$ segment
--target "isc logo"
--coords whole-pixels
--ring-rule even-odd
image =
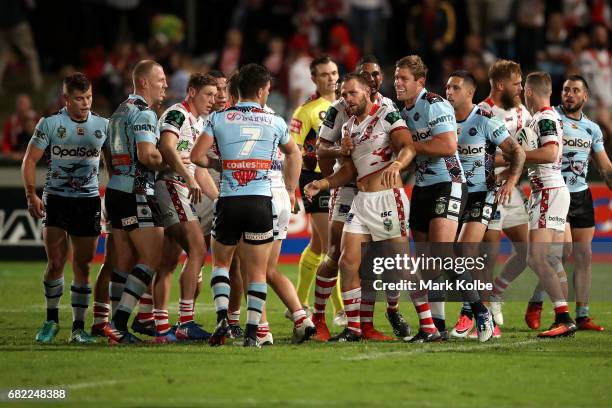
[[[392,215],[392,211],[390,209],[389,211],[385,211],[380,213],[380,217],[382,218],[389,217]]]

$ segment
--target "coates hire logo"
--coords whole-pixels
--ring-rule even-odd
[[[270,115],[254,114],[245,114],[242,112],[228,112],[225,117],[225,121],[228,123],[248,123],[246,124],[262,123],[270,125],[272,124],[272,118]]]
[[[64,159],[69,158],[98,158],[100,155],[100,150],[95,148],[89,149],[83,146],[53,146],[51,150],[52,158]]]
[[[581,149],[590,150],[592,144],[592,140],[586,140],[578,138],[567,137],[563,137],[563,146],[572,147]]]
[[[462,145],[458,146],[458,154],[462,156],[482,156],[484,153],[484,145],[466,144],[467,145]]]

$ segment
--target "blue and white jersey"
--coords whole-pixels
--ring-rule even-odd
[[[159,142],[159,132],[157,115],[148,105],[146,101],[139,95],[131,94],[117,109],[110,118],[109,125],[109,142],[112,158],[113,171],[107,187],[128,193],[154,195],[155,171],[147,168],[138,161],[137,154],[137,143],[145,142],[150,143],[157,147]]]
[[[495,157],[496,147],[505,141],[510,135],[504,124],[490,112],[475,106],[464,121],[457,121],[458,133],[458,153],[467,183],[469,193],[487,191],[493,191],[495,187]]]
[[[94,197],[99,195],[98,182],[99,165],[101,150],[107,139],[107,128],[108,120],[90,112],[86,120],[81,122],[72,120],[65,108],[52,115],[39,120],[29,144],[42,150],[46,150],[49,158],[48,165],[48,171],[43,194],[57,195],[67,197]]]
[[[440,134],[448,132],[456,132],[456,125],[454,111],[449,102],[438,95],[423,89],[417,97],[414,106],[402,109],[401,114],[411,132],[415,143],[425,142],[431,140]],[[416,186],[427,186],[442,182],[450,182],[465,183],[465,178],[459,157],[456,152],[454,155],[445,157],[433,157],[421,155],[416,155]]]
[[[597,124],[590,120],[583,113],[579,121],[568,117],[564,113],[562,106],[557,106],[556,109],[560,116],[563,123],[563,149],[562,174],[566,184],[570,192],[577,192],[585,190],[589,187],[586,182],[589,158],[591,152],[599,152],[604,151],[603,136],[600,128]]]
[[[220,197],[254,195],[271,196],[272,172],[277,153],[277,146],[287,144],[290,140],[288,127],[282,118],[264,109],[256,103],[250,102],[240,102],[234,106],[210,116],[205,127],[202,137],[214,137],[222,165],[222,170],[220,186]]]

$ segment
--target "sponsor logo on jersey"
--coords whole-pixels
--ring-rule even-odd
[[[84,146],[59,146],[55,145],[57,146],[53,146],[51,150],[52,158],[61,158],[59,159],[68,158],[97,158],[100,154],[100,150],[94,148],[90,149]]]
[[[223,160],[223,170],[267,170],[271,168],[272,164],[272,160],[252,159],[246,160]]]
[[[325,126],[331,129],[335,128],[334,127],[336,117],[339,111],[332,106],[330,106],[326,113],[325,117],[322,123]]]
[[[414,133],[413,134],[413,141],[418,142],[418,141],[422,141],[428,139],[430,135],[430,131],[427,127],[423,129],[416,129]]]
[[[563,140],[563,146],[579,148],[587,150],[591,150],[590,149],[592,145],[592,141],[579,138],[568,137],[564,137]]]
[[[133,131],[136,132],[155,132],[155,126],[150,124],[135,124],[137,125],[133,125]]]
[[[434,120],[429,122],[429,127],[433,127],[439,124],[446,123],[454,123],[455,119],[453,115],[443,115],[441,116],[440,116]]]
[[[290,132],[295,133],[300,133],[303,126],[303,124],[300,120],[293,118],[290,123]]]
[[[94,135],[97,139],[101,139],[103,138],[103,134],[102,131],[98,130],[96,130],[94,131]]]
[[[85,134],[85,129],[81,127],[77,127],[76,129],[78,137],[79,136],[84,136]]]
[[[459,145],[458,148],[458,154],[462,156],[481,156],[484,154],[485,150],[485,146],[481,144],[479,145],[472,144],[469,144],[465,145]]]
[[[472,128],[469,129],[468,134],[471,136],[476,136],[478,132],[477,133],[477,129],[472,127]]]
[[[229,112],[225,115],[225,122],[234,124],[239,123],[246,123],[250,124],[257,123],[262,123],[266,124],[271,125],[273,117],[269,115],[257,115],[245,114],[242,112],[237,112],[233,111]]]

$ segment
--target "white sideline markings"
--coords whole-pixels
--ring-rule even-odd
[[[80,383],[68,384],[54,386],[51,388],[62,389],[68,389],[73,390],[91,388],[102,386],[116,385],[117,384],[130,382],[130,380],[100,380],[100,381]]]
[[[542,340],[534,339],[530,339],[512,343],[504,343],[474,344],[470,346],[464,345],[435,347],[432,343],[432,348],[423,348],[401,351],[379,352],[368,353],[350,357],[343,357],[342,360],[347,361],[361,361],[379,359],[390,357],[417,354],[456,351],[476,351],[486,349],[511,349],[520,347],[520,346],[542,342]]]

